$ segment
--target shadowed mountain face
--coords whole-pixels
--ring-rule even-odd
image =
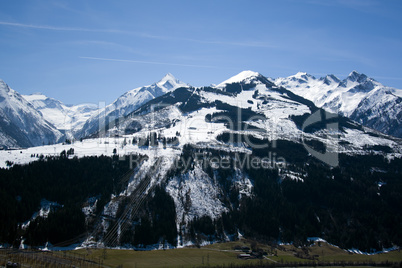
[[[54,143],[58,142],[62,138],[63,134],[50,123],[45,120],[40,112],[39,112],[17,92],[9,88],[7,84],[0,80],[0,113],[1,117],[0,122],[0,146],[13,148],[37,146],[45,144]]]

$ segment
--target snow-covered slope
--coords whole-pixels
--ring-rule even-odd
[[[115,147],[119,155],[139,154],[148,156],[147,162],[141,166],[139,174],[152,173],[152,185],[165,185],[167,191],[173,198],[175,204],[177,229],[182,234],[178,241],[178,247],[192,243],[186,237],[188,223],[197,218],[207,216],[216,220],[224,213],[234,208],[225,201],[225,194],[217,179],[216,173],[222,166],[209,171],[204,161],[214,150],[219,151],[219,160],[232,161],[230,154],[250,156],[260,144],[252,145],[237,139],[238,135],[252,135],[255,139],[268,141],[263,155],[268,156],[271,149],[276,159],[268,164],[277,169],[281,161],[288,161],[297,146],[302,147],[309,141],[322,143],[328,153],[364,154],[373,152],[364,148],[391,148],[390,157],[401,156],[402,144],[400,140],[390,138],[362,127],[343,117],[336,117],[338,128],[332,128],[307,131],[300,122],[313,118],[321,111],[310,101],[274,84],[259,73],[247,71],[233,77],[214,87],[193,88],[193,87],[178,88],[148,102],[112,126],[104,133],[99,133],[99,150],[111,154],[111,148]],[[228,188],[238,193],[239,200],[244,196],[254,196],[254,185],[243,168],[238,168],[227,180]],[[139,141],[150,137],[152,132],[161,137],[174,140],[174,143],[164,145],[161,140],[153,145],[144,145]],[[304,182],[301,174],[282,168],[281,177]],[[191,148],[196,148],[199,154],[190,159]],[[119,199],[118,195],[111,202],[117,210]],[[155,169],[153,163],[163,163],[164,169]],[[288,155],[284,157],[287,141],[291,147]],[[224,133],[232,137],[227,141],[221,138]],[[131,191],[126,190],[121,195],[128,196]],[[331,154],[315,154],[324,158]],[[91,140],[84,140],[84,145]]]
[[[131,90],[122,95],[111,104],[98,110],[96,114],[91,117],[86,121],[81,130],[76,133],[76,137],[85,137],[95,133],[116,119],[127,115],[135,110],[147,102],[166,93],[174,90],[180,87],[188,87],[189,85],[182,82],[177,79],[171,74],[169,73],[158,82],[151,85],[137,88]]]
[[[319,107],[321,107],[329,111],[339,113],[352,119],[364,125],[375,129],[384,133],[398,137],[402,137],[402,90],[387,87],[363,74],[353,71],[342,81],[334,75],[329,75],[318,79],[311,75],[300,72],[293,76],[272,80],[279,86],[283,86],[296,94],[312,101]]]
[[[335,150],[356,152],[363,149],[365,145],[384,145],[399,150],[398,139],[392,139],[373,130],[357,124],[343,116],[329,115],[338,119],[337,130],[321,128],[317,133],[308,129],[305,125],[308,121],[309,116],[315,118],[313,114],[320,110],[313,102],[301,97],[282,87],[277,86],[259,73],[248,71],[239,74],[223,82],[215,87],[204,87],[196,88],[190,87],[178,88],[146,103],[114,124],[104,133],[98,133],[100,137],[146,137],[152,130],[166,137],[174,137],[179,132],[179,144],[211,144],[232,148],[230,144],[225,144],[216,139],[219,134],[226,132],[241,134],[250,133],[260,138],[266,138],[272,141],[280,139],[288,140],[299,143],[302,138],[318,139],[323,142],[349,144],[346,148],[340,145]],[[326,132],[337,131],[333,139],[321,138]],[[328,80],[336,81],[336,77],[327,77]],[[241,146],[236,150],[244,150]]]
[[[243,71],[236,75],[222,82],[215,87],[222,88],[224,88],[226,85],[234,83],[246,82],[250,82],[253,79],[257,77],[261,77],[261,75],[257,72],[246,70],[247,71]]]
[[[34,106],[37,110],[41,112],[44,118],[51,123],[58,129],[63,132],[68,136],[69,132],[73,133],[82,128],[84,124],[91,116],[95,114],[98,109],[98,105],[92,104],[66,105],[59,101],[48,97],[40,93],[37,93],[29,95],[23,95],[24,98]]]
[[[274,169],[280,170],[277,175],[280,180],[296,180],[303,184],[305,177],[303,170],[291,170],[294,155],[302,155],[301,167],[313,156],[326,163],[326,153],[316,154],[311,151],[305,152],[310,142],[321,145],[328,153],[364,154],[383,153],[382,149],[388,150],[387,158],[401,157],[402,149],[402,140],[384,135],[355,123],[344,117],[326,113],[316,107],[313,102],[301,97],[282,87],[277,86],[259,73],[247,71],[233,77],[215,87],[194,88],[178,83],[174,85],[170,76],[153,86],[132,90],[115,101],[114,105],[121,108],[122,118],[103,132],[96,133],[96,137],[73,142],[72,144],[61,144],[31,148],[19,151],[0,151],[0,165],[4,167],[7,160],[17,164],[30,162],[44,156],[58,156],[62,152],[72,148],[76,157],[96,155],[118,155],[145,156],[134,171],[125,190],[112,196],[104,208],[101,222],[105,233],[116,215],[122,200],[131,196],[147,177],[149,182],[141,192],[149,192],[157,185],[163,186],[173,199],[175,207],[178,233],[182,233],[177,246],[183,246],[192,243],[186,237],[190,232],[188,224],[195,219],[206,216],[214,220],[218,219],[223,213],[240,208],[235,203],[245,197],[253,197],[255,184],[247,170],[247,166],[258,162],[244,161],[242,157],[250,157],[259,155],[269,170]],[[332,123],[336,122],[336,127],[317,126],[311,129],[304,124],[323,115]],[[238,156],[240,161],[235,168],[225,170],[223,166]],[[222,171],[228,174],[222,187]],[[336,79],[328,76],[328,84],[334,83]],[[86,244],[90,245],[95,237],[88,237]],[[112,106],[107,106],[104,111],[113,112]],[[248,137],[250,141],[240,140],[239,137]],[[229,201],[228,192],[235,193]],[[157,142],[152,142],[150,137],[154,137]],[[114,219],[121,222],[128,219]],[[150,99],[141,97],[149,95]],[[139,105],[138,99],[144,101]],[[128,221],[134,220],[131,215]],[[305,79],[312,79],[306,75]]]
[[[40,112],[39,112],[15,90],[9,88],[7,84],[4,81],[0,80],[0,146],[5,147],[24,147],[37,146],[50,143],[55,143],[59,141],[63,134],[50,123],[45,120]]]

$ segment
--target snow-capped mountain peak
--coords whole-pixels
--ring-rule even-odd
[[[189,85],[177,79],[170,73],[167,73],[162,79],[157,82],[150,85],[141,87],[135,88],[125,93],[117,99],[110,105],[112,109],[117,109],[123,106],[136,104],[133,106],[138,106],[137,103],[138,101],[142,103],[145,99],[149,100],[160,96],[180,87],[189,87]]]
[[[29,95],[23,95],[24,98],[29,101],[40,100],[46,100],[48,97],[40,92],[37,92],[33,93]]]
[[[60,101],[49,97],[41,93],[35,93],[30,95],[23,95],[24,99],[26,99],[37,110],[41,113],[46,120],[54,125],[58,129],[64,132],[74,131],[81,128],[87,119],[95,113],[99,106],[92,104],[66,105]]]
[[[0,80],[0,94],[2,95],[9,92],[10,90],[10,89],[5,82],[1,79]]]
[[[280,78],[274,79],[276,85],[277,84],[278,86],[282,86],[286,87],[285,84],[293,84],[297,85],[302,84],[307,84],[313,81],[316,81],[316,78],[313,76],[305,72],[299,72],[294,75],[290,76],[286,78]]]
[[[38,110],[39,110],[46,107],[49,108],[54,108],[59,107],[63,104],[61,102],[51,98],[41,93],[34,93],[30,95],[22,95],[24,98],[25,99],[29,102]],[[45,119],[48,120],[48,121],[53,123],[51,120]]]
[[[355,70],[353,70],[348,76],[346,79],[354,82],[358,81],[359,83],[359,79],[361,81],[367,79],[367,76],[365,74],[361,74]]]
[[[170,73],[168,73],[159,81],[150,85],[141,87],[135,88],[123,94],[112,103],[101,110],[86,121],[82,129],[76,133],[78,137],[84,137],[97,131],[101,127],[98,122],[102,122],[106,123],[106,118],[112,119],[116,119],[127,115],[134,111],[142,105],[151,100],[181,87],[189,87],[191,86],[177,79]]]
[[[318,106],[333,112],[339,113],[367,126],[371,127],[388,134],[401,137],[402,129],[399,122],[402,90],[387,88],[380,83],[364,74],[355,71],[353,71],[342,81],[333,75],[328,75],[319,79],[313,77],[306,74],[300,73],[284,78],[278,78],[274,80],[275,84],[285,87],[294,93],[312,101]]]
[[[395,188],[392,179],[399,174],[395,167],[399,164],[393,158],[401,156],[402,142],[373,131],[341,116],[337,117],[320,110],[311,102],[282,87],[277,87],[260,73],[245,71],[225,81],[226,86],[222,88],[179,88],[182,83],[169,74],[154,84],[129,91],[88,120],[82,134],[91,138],[75,142],[22,150],[0,151],[0,167],[8,167],[10,161],[19,164],[28,163],[44,157],[49,160],[27,167],[14,168],[15,172],[6,177],[19,179],[6,198],[28,205],[31,195],[22,195],[34,186],[57,180],[59,185],[54,192],[63,191],[64,184],[76,186],[68,191],[87,217],[81,220],[82,231],[91,230],[82,246],[104,245],[110,248],[139,244],[146,246],[140,239],[150,237],[160,246],[172,236],[171,245],[181,246],[231,240],[248,230],[262,230],[264,236],[281,237],[283,232],[292,241],[293,226],[299,222],[291,210],[289,216],[282,212],[299,207],[301,217],[312,221],[303,221],[302,234],[310,226],[319,226],[318,233],[333,237],[350,224],[332,227],[332,221],[340,222],[351,214],[336,215],[334,220],[330,211],[342,211],[344,203],[322,210],[322,203],[331,204],[334,198],[343,198],[358,194],[357,198],[347,203],[356,204],[369,192],[380,206],[388,206],[393,200],[381,197],[379,187],[389,182],[391,188]],[[331,74],[319,80],[305,73],[299,73],[288,80],[282,79],[286,86],[299,85],[299,92],[328,101],[332,104],[347,103],[359,97],[338,85],[339,80]],[[304,189],[311,188],[318,193],[335,185],[345,194],[325,199],[321,198],[316,202],[312,199],[299,204],[299,198],[305,196]],[[64,155],[72,150],[74,157],[102,156],[97,158],[68,161]],[[360,103],[377,114],[377,110],[385,111],[382,106],[378,108],[367,101]],[[349,232],[364,226],[359,223],[360,214],[352,218],[353,225]],[[256,226],[254,214],[266,214]],[[389,196],[389,186],[384,186],[381,196]],[[129,161],[117,161],[117,156],[129,156]],[[5,88],[0,84],[0,93],[9,98]],[[37,94],[36,101],[52,100]],[[66,210],[70,203],[67,195],[63,198]],[[272,197],[279,198],[277,202],[268,208]],[[51,202],[43,201],[40,207],[50,207]],[[25,182],[30,182],[25,191],[19,188]],[[399,209],[390,206],[390,217]],[[163,224],[145,228],[150,222]],[[327,168],[316,160],[320,160],[332,166]],[[127,162],[136,166],[128,172]],[[36,221],[37,226],[46,226],[46,222]],[[0,127],[8,125],[3,121],[0,113]],[[310,90],[328,95],[312,95]],[[388,100],[393,101],[393,95],[386,93]],[[36,204],[46,193],[41,191]],[[32,224],[23,235],[29,236]],[[137,238],[138,230],[147,232]],[[372,243],[383,245],[376,237]],[[25,126],[31,125],[37,120],[29,120]],[[320,214],[309,217],[311,210]],[[108,182],[120,187],[106,187]],[[359,211],[360,207],[355,205],[351,211]],[[266,234],[267,225],[274,231]],[[367,170],[360,176],[356,170]],[[74,215],[82,215],[80,211],[73,211]],[[390,238],[395,228],[389,228]],[[113,160],[102,157],[114,155]],[[378,100],[383,95],[377,95],[373,100]],[[331,121],[336,127],[327,126]],[[151,109],[158,104],[158,109]],[[352,174],[355,181],[349,178]]]
[[[158,82],[154,84],[156,85],[166,92],[177,88],[180,87],[189,87],[189,85],[185,83],[184,83],[177,79],[170,73],[168,73]]]
[[[372,78],[367,77],[365,74],[361,74],[356,71],[352,71],[347,78],[342,81],[341,80],[340,86],[344,88],[349,88],[349,91],[354,92],[368,92],[376,88],[380,87],[384,87],[383,85]]]
[[[299,72],[294,75],[290,77],[293,77],[295,79],[301,79],[306,81],[310,79],[315,79],[315,77],[310,74],[309,74],[305,72]]]
[[[332,74],[328,75],[324,77],[323,77],[319,79],[322,80],[324,84],[329,85],[327,86],[331,85],[338,84],[342,81],[339,78]]]
[[[254,78],[260,77],[261,75],[260,73],[248,70],[244,71],[243,71],[236,75],[228,79],[217,85],[218,88],[222,88],[229,84],[241,82],[249,80],[251,80]]]
[[[300,72],[296,73],[293,77],[301,79],[305,79],[306,81],[309,77],[313,77],[311,75],[305,72]]]
[[[168,73],[159,81],[172,80],[177,80],[174,76],[173,74],[169,73]]]
[[[51,124],[45,120],[41,113],[29,102],[22,97],[18,92],[12,89],[2,80],[0,80],[0,147],[28,147],[57,142],[62,137],[62,133]]]
[[[382,84],[378,82],[374,79],[362,73],[360,73],[356,71],[352,71],[348,76],[347,78],[342,81],[344,83],[342,84],[347,84],[347,82],[353,82],[361,84],[368,84],[372,87],[375,87],[373,86],[374,84],[378,85],[383,86]]]

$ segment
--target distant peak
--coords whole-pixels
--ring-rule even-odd
[[[330,74],[323,77],[319,79],[325,83],[325,84],[330,85],[333,83],[339,84],[339,83],[341,80],[339,78],[332,74]]]
[[[7,85],[1,78],[0,81],[0,85],[7,86]]]
[[[297,79],[302,79],[307,80],[309,78],[313,78],[313,76],[305,72],[299,72],[294,75],[290,77]]]
[[[160,81],[156,83],[157,86],[166,88],[167,90],[171,90],[180,87],[188,87],[189,85],[175,78],[171,73],[167,73]]]
[[[175,83],[179,82],[171,73],[167,73],[163,78],[159,80],[156,84],[161,85],[165,84],[166,83]]]
[[[294,76],[299,77],[305,76],[309,75],[305,72],[299,72],[294,75]]]
[[[330,78],[334,80],[338,80],[340,79],[333,74],[328,74],[326,77]]]
[[[358,82],[361,83],[368,79],[368,78],[365,74],[361,74],[358,72],[354,70],[355,71],[353,71],[348,75],[347,79],[354,82]]]
[[[34,95],[45,95],[40,92],[35,92],[31,94],[29,94],[33,96]]]
[[[37,93],[33,93],[29,95],[23,95],[24,98],[28,101],[45,100],[49,98],[43,94],[39,92],[35,92]]]
[[[261,75],[257,72],[255,72],[250,70],[246,70],[241,72],[236,76],[242,76],[247,78],[248,77],[252,77]]]
[[[377,86],[382,86],[381,84],[374,79],[367,76],[356,71],[352,71],[345,79],[341,81],[340,86],[344,87],[345,88],[347,87],[352,88],[347,92],[367,92],[372,90]]]
[[[245,70],[247,71],[243,71],[236,75],[224,81],[217,86],[220,87],[227,85],[225,84],[228,84],[241,82],[243,81],[250,78],[262,76],[257,72],[256,72],[249,70]]]
[[[10,89],[6,83],[2,80],[0,78],[0,91],[2,91],[9,92],[10,90]]]
[[[162,81],[172,80],[176,80],[176,79],[171,73],[167,73],[161,80]]]
[[[351,76],[358,76],[361,74],[355,70],[354,70],[348,75]]]
[[[243,71],[236,75],[230,78],[231,79],[236,80],[234,79],[243,80],[247,78],[254,77],[261,75],[257,72],[255,72],[250,70],[246,70],[244,71]]]

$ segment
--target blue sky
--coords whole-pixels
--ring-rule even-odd
[[[319,77],[328,74],[335,74],[342,79],[355,69],[389,86],[402,88],[402,0],[312,0],[242,1],[234,0],[152,1],[111,1],[89,0],[70,1],[30,0],[0,1],[0,77],[14,89],[24,94],[40,92],[69,104],[111,102],[125,92],[136,87],[150,84],[157,81],[169,72],[179,79],[195,86],[202,86],[221,82],[243,70],[253,70],[270,77],[284,77],[303,71]]]

